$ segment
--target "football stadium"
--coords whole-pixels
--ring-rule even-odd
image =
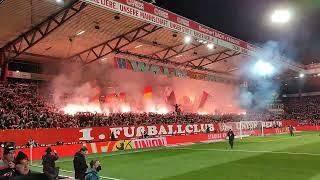
[[[200,6],[228,5],[217,1],[199,1],[197,5],[179,2],[130,0],[0,0],[0,179],[69,179],[92,180],[102,179],[119,180],[173,180],[177,179],[260,180],[320,180],[318,165],[320,161],[320,66],[316,59],[302,61],[301,55],[289,53],[293,49],[289,42],[295,36],[300,37],[299,33],[293,33],[278,40],[261,32],[247,30],[249,34],[256,33],[268,40],[239,39],[202,23]],[[313,2],[300,4],[293,1],[285,5],[296,8],[276,9],[268,17],[269,23],[280,31],[294,30],[298,20],[305,24],[303,39],[316,41],[318,37],[311,32],[318,32],[312,20],[305,21],[296,17],[306,11],[305,17],[315,16],[319,3]],[[188,18],[176,13],[177,11],[192,14],[195,18]],[[303,57],[315,57],[308,49]],[[230,28],[235,32],[246,32],[240,29]],[[212,16],[211,24],[219,27]],[[263,22],[260,16],[250,18]],[[267,7],[257,2],[257,12],[260,6]],[[250,9],[256,6],[250,2]],[[224,21],[230,18],[226,15]]]

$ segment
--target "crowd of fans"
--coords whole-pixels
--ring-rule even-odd
[[[0,82],[0,120],[0,129],[18,129],[41,128],[54,128],[77,127],[104,126],[136,125],[157,124],[188,123],[209,123],[220,122],[243,121],[247,121],[251,120],[260,121],[278,120],[283,118],[288,119],[297,119],[309,124],[318,119],[320,111],[318,108],[320,104],[320,96],[314,97],[296,98],[292,98],[285,100],[285,113],[281,116],[268,113],[248,113],[245,115],[232,114],[216,115],[201,115],[188,113],[184,114],[169,113],[169,114],[144,113],[140,114],[136,113],[116,113],[107,115],[94,113],[80,113],[73,115],[69,115],[62,113],[51,103],[46,98],[39,95],[38,86],[32,83],[26,83],[8,82]]]

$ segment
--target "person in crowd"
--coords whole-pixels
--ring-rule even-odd
[[[85,176],[85,180],[100,180],[100,178],[98,174],[98,172],[102,169],[99,161],[97,160],[92,160],[90,163],[90,167],[87,171]]]
[[[85,178],[85,174],[87,170],[88,167],[86,162],[85,155],[86,155],[88,151],[87,147],[83,146],[74,156],[73,162],[75,174],[75,179],[84,180]]]
[[[21,151],[19,151],[14,161],[15,163],[14,174],[13,172],[12,176],[7,179],[12,180],[52,180],[52,178],[43,173],[41,173],[31,172],[29,162],[28,156],[26,154]]]
[[[51,149],[53,148],[49,147],[46,150],[46,154],[42,156],[43,173],[44,173],[53,179],[57,179],[58,177],[59,172],[59,168],[56,167],[55,162],[55,161],[59,159],[58,155],[56,151]],[[53,152],[53,154],[52,155],[52,150]]]
[[[233,131],[232,131],[230,128],[227,134],[227,135],[231,149],[233,149],[235,135]]]
[[[0,161],[0,176],[11,176],[14,171],[15,165],[14,161],[15,151],[15,147],[14,143],[13,143],[7,142],[9,143],[4,143],[3,152],[3,157]]]
[[[110,137],[111,141],[115,141],[116,139],[114,133],[115,132],[111,132],[111,136]]]
[[[143,139],[147,139],[148,137],[148,135],[146,131],[144,131],[142,137]]]
[[[181,112],[180,105],[176,104],[174,106],[175,111],[177,115],[180,115]]]
[[[210,133],[210,128],[209,125],[206,129],[206,133]]]
[[[30,167],[29,164],[29,160],[26,154],[21,151],[19,151],[16,157],[14,163],[15,161],[15,171],[13,175],[14,176],[27,176],[31,175]]]

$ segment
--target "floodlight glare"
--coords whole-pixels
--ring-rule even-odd
[[[207,48],[211,50],[214,48],[214,44],[209,43],[208,45],[207,43]]]
[[[192,38],[189,36],[185,36],[184,38],[184,42],[187,44],[191,42]]]
[[[291,18],[291,12],[290,14],[289,10],[275,10],[271,16],[271,21],[274,23],[278,23],[283,24],[289,22]]]
[[[303,78],[305,75],[302,73],[300,73],[299,76],[301,78]]]
[[[254,73],[259,75],[260,76],[269,76],[273,74],[274,72],[274,67],[270,63],[262,61],[263,60],[260,60],[254,65],[253,70]]]

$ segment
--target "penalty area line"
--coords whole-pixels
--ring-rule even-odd
[[[299,155],[316,156],[320,156],[320,154],[316,153],[306,153],[300,152],[302,153],[296,152],[278,151],[268,151],[250,150],[245,150],[229,149],[231,150],[223,149],[204,149],[192,148],[183,147],[179,148],[174,148],[172,149],[182,150],[186,150],[203,151],[210,151],[227,152],[236,152],[253,153],[261,153],[278,154],[282,154],[295,155]]]

